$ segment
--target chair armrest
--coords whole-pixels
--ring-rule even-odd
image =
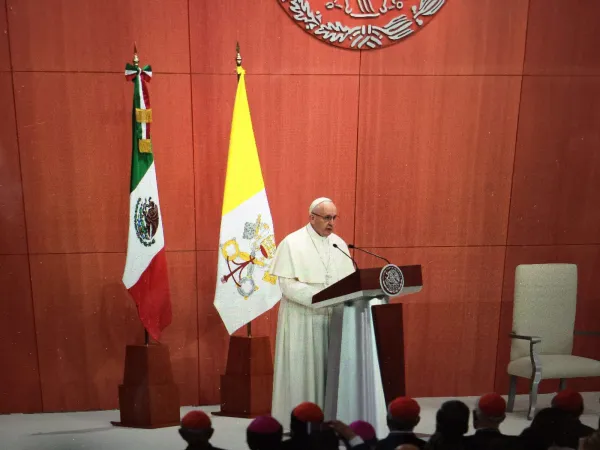
[[[518,335],[517,333],[512,332],[508,335],[513,339],[517,339],[530,341],[531,345],[539,343],[542,341],[541,337],[537,336]]]
[[[574,335],[579,336],[595,336],[600,337],[600,331],[576,331],[578,330],[574,331]]]
[[[542,376],[542,365],[540,357],[535,346],[537,344],[541,343],[542,338],[538,336],[534,336],[520,335],[512,332],[508,335],[513,339],[517,339],[529,341],[529,350],[530,352],[529,357],[531,362],[532,370],[531,379],[532,385],[537,386],[541,380]]]

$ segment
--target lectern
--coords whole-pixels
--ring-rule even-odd
[[[390,264],[383,267],[360,269],[312,297],[313,308],[333,307],[330,329],[324,412],[327,420],[335,418],[346,421],[360,419],[370,421],[380,434],[385,432],[386,405],[395,397],[405,395],[404,347],[402,303],[389,304],[390,298],[419,292],[422,288],[421,265],[397,266]]]

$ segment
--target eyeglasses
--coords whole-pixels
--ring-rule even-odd
[[[313,212],[312,215],[318,216],[319,217],[323,219],[327,222],[334,222],[339,219],[339,217],[338,215],[330,216],[332,215],[323,216]]]

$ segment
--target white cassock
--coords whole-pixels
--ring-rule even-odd
[[[293,408],[302,402],[309,401],[324,406],[331,308],[315,309],[311,307],[313,295],[354,272],[353,262],[332,245],[335,243],[348,254],[347,244],[338,236],[334,234],[322,238],[309,224],[290,234],[279,244],[269,272],[278,277],[283,296],[280,305],[277,328],[272,414],[286,429],[289,427],[290,415]]]

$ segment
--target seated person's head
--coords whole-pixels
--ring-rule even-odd
[[[436,432],[448,437],[456,436],[457,437],[462,436],[467,433],[469,425],[470,411],[466,404],[458,400],[451,400],[443,403],[442,405],[436,414]]]
[[[556,394],[552,400],[551,405],[554,408],[560,409],[578,418],[582,414],[584,410],[584,405],[583,398],[580,393],[571,389],[566,389]]]
[[[552,446],[577,448],[578,442],[578,437],[576,427],[577,421],[573,415],[560,409],[552,407],[542,409],[536,414],[529,427],[523,431],[521,435],[524,440],[528,442],[532,448],[542,448],[546,449]]]
[[[353,422],[349,426],[354,432],[358,436],[371,448],[375,448],[378,441],[374,427],[370,423],[360,420],[358,420]]]
[[[311,432],[322,428],[324,420],[324,415],[322,409],[316,404],[309,402],[305,402],[300,404],[292,411],[291,415],[290,430],[292,438],[307,438]]]
[[[210,419],[207,414],[199,410],[193,410],[188,413],[182,418],[179,432],[181,436],[188,444],[191,448],[203,448],[208,447],[210,438],[211,438],[214,432]]]
[[[387,422],[388,426],[391,431],[412,431],[420,421],[420,406],[415,400],[409,397],[399,397],[390,402],[388,407]]]
[[[498,394],[494,393],[490,393],[484,395],[478,399],[477,405],[473,413],[473,425],[475,429],[480,429],[493,428],[497,429],[505,418],[506,408],[506,401]]]
[[[283,429],[281,425],[277,420],[270,416],[261,416],[254,419],[248,427],[246,433],[248,447],[252,450],[271,450],[279,448],[283,435]]]

